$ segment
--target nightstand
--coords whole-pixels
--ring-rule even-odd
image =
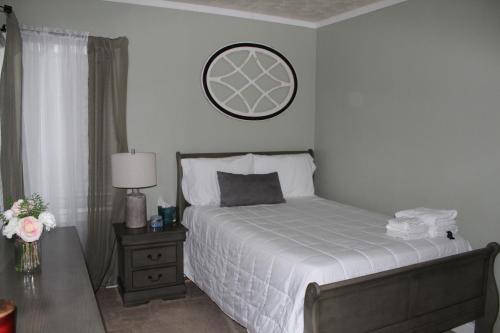
[[[118,246],[119,275],[118,279],[119,289],[124,305],[129,306],[141,304],[156,298],[169,299],[183,297],[185,293],[185,289],[183,269],[183,243],[186,238],[187,229],[181,225],[166,227],[158,231],[154,231],[148,227],[135,229],[126,228],[124,223],[113,224]]]

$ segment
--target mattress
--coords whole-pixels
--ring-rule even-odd
[[[406,241],[385,235],[385,225],[390,217],[316,197],[289,199],[286,204],[237,207],[196,206],[187,208],[182,222],[189,230],[185,246],[185,274],[199,286],[225,313],[245,327],[251,333],[271,333],[276,332],[303,333],[303,316],[304,296],[307,285],[311,282],[326,284],[464,252],[471,249],[469,243],[458,234],[454,240],[443,238],[425,239]]]

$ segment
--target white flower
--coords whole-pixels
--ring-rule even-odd
[[[24,201],[23,199],[19,199],[13,204],[10,210],[13,212],[14,216],[17,216],[20,212],[21,205]]]
[[[14,217],[14,213],[13,211],[9,209],[9,210],[3,212],[3,217],[4,215],[5,219],[10,220]]]
[[[51,229],[56,227],[56,220],[54,216],[54,215],[49,212],[42,212],[39,216],[38,220],[44,225],[45,225],[46,230],[48,231]]]
[[[8,223],[3,226],[3,230],[2,231],[3,235],[10,239],[13,235],[17,233],[18,228],[19,224],[19,219],[15,218],[11,218]]]
[[[30,200],[32,199],[28,200],[27,201],[29,205],[28,207],[30,211],[32,209],[36,206],[35,205],[34,200]]]

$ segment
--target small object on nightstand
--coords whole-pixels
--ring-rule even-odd
[[[150,228],[151,228],[155,231],[163,227],[163,220],[161,216],[157,215],[152,215],[150,221]]]
[[[119,275],[118,280],[119,289],[124,305],[129,306],[141,304],[157,298],[166,299],[184,297],[185,293],[183,266],[183,242],[185,241],[187,229],[182,225],[173,225],[155,230],[150,228],[134,229],[126,228],[122,222],[113,225],[118,244]]]
[[[158,215],[162,216],[164,226],[168,226],[176,222],[175,216],[176,212],[176,208],[175,206],[171,207],[164,207],[158,206]]]

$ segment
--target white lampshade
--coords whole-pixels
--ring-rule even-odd
[[[136,188],[141,188],[153,186],[157,184],[156,171],[156,157],[155,153],[119,153],[111,155],[112,169],[112,187],[131,189]]]

